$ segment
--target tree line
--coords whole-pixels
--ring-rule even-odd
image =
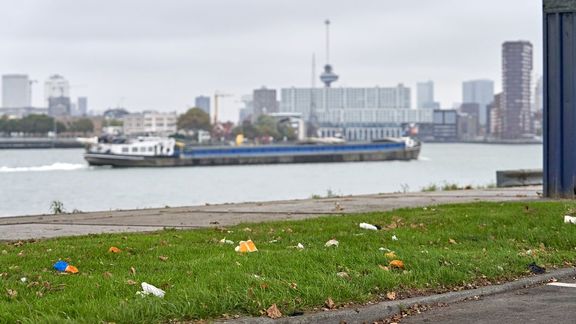
[[[0,134],[22,133],[30,135],[37,135],[41,136],[46,134],[55,130],[60,134],[63,133],[81,133],[85,134],[94,132],[94,123],[88,118],[82,118],[66,123],[58,121],[55,122],[55,118],[45,115],[36,115],[32,114],[20,119],[10,119],[6,116],[0,117]]]

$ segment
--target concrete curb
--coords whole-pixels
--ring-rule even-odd
[[[563,278],[576,276],[576,268],[571,268],[567,269],[561,269],[552,271],[545,274],[526,278],[522,278],[515,281],[499,285],[482,287],[475,289],[428,296],[418,297],[395,301],[382,302],[377,304],[351,309],[346,309],[305,314],[304,316],[282,318],[275,320],[263,317],[253,318],[243,318],[221,322],[222,323],[245,324],[243,323],[269,324],[332,323],[371,323],[382,320],[400,313],[402,308],[405,309],[417,304],[420,305],[429,305],[441,303],[448,304],[456,303],[477,296],[488,296],[520,289],[541,284],[549,281],[554,278]]]

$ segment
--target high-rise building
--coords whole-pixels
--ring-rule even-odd
[[[206,96],[199,96],[195,98],[195,107],[202,109],[205,112],[210,115],[210,109],[211,111],[210,102],[210,97]]]
[[[86,116],[88,111],[87,102],[87,98],[85,97],[78,97],[77,104],[77,110],[79,115],[82,116]]]
[[[534,112],[541,112],[543,109],[543,78],[539,77],[536,83],[534,90],[534,104],[532,108],[533,113]]]
[[[269,89],[262,87],[261,89],[257,89],[253,91],[253,109],[254,107],[253,115],[253,119],[257,118],[263,114],[277,113],[279,109],[278,108],[277,91],[274,89]]]
[[[487,123],[487,130],[491,137],[496,138],[500,138],[502,134],[503,111],[502,106],[502,93],[499,93],[494,96],[492,103],[488,107],[488,115],[489,117]]]
[[[427,109],[439,109],[435,108],[434,91],[434,85],[433,81],[428,81],[426,82],[417,82],[417,108],[420,109],[426,108]]]
[[[44,91],[45,97],[47,103],[51,97],[70,97],[69,91],[70,87],[69,82],[60,75],[55,75],[49,76],[49,78],[45,83],[45,87]]]
[[[2,108],[23,108],[31,106],[31,84],[29,79],[27,75],[13,74],[8,75],[2,75]]]
[[[532,132],[531,113],[531,77],[533,66],[533,47],[531,43],[527,41],[512,41],[503,43],[502,52],[502,64],[503,82],[502,105],[502,137],[506,139],[517,139],[524,135]]]
[[[66,116],[71,115],[72,111],[69,90],[70,87],[68,81],[59,75],[52,75],[45,83],[45,97],[48,107],[48,114],[51,116]]]
[[[483,126],[487,125],[488,115],[488,107],[492,102],[494,98],[494,82],[491,80],[472,80],[463,82],[462,87],[462,96],[463,104],[473,103],[478,104],[479,108],[479,123]]]

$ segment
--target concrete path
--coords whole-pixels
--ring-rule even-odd
[[[400,323],[404,324],[427,323],[441,323],[445,324],[458,323],[516,323],[520,324],[529,323],[576,323],[576,287],[562,287],[547,285],[543,285],[532,288],[518,290],[496,295],[484,297],[477,301],[470,301],[453,304],[446,307],[437,308],[420,314],[404,318]],[[574,284],[575,280],[564,280],[561,282]]]
[[[347,213],[354,213],[391,210],[401,208],[450,203],[461,203],[479,201],[522,201],[539,199],[540,187],[525,187],[521,188],[455,191],[444,192],[383,194],[332,198],[233,204],[213,205],[186,207],[98,212],[56,215],[43,215],[0,218],[0,240],[21,240],[104,233],[155,231],[165,228],[176,228],[180,229],[235,225],[241,223],[270,221],[275,220],[296,220],[328,215],[341,215]]]

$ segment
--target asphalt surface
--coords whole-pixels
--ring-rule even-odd
[[[343,214],[393,210],[400,208],[424,206],[451,203],[462,203],[480,201],[518,201],[537,200],[542,187],[525,187],[520,188],[450,191],[443,192],[382,194],[331,198],[232,204],[150,209],[108,211],[72,214],[25,216],[0,218],[0,240],[9,241],[104,233],[133,232],[140,232],[160,230],[164,228],[188,229],[235,225],[241,223],[253,223],[278,220],[297,220],[328,215],[338,216]]]
[[[483,297],[476,301],[469,301],[452,304],[445,307],[435,308],[417,315],[408,316],[401,320],[401,324],[434,323],[452,324],[461,323],[576,323],[576,287],[562,287],[546,285],[530,288],[517,290],[495,295]],[[576,283],[574,279],[559,281],[566,283]]]

